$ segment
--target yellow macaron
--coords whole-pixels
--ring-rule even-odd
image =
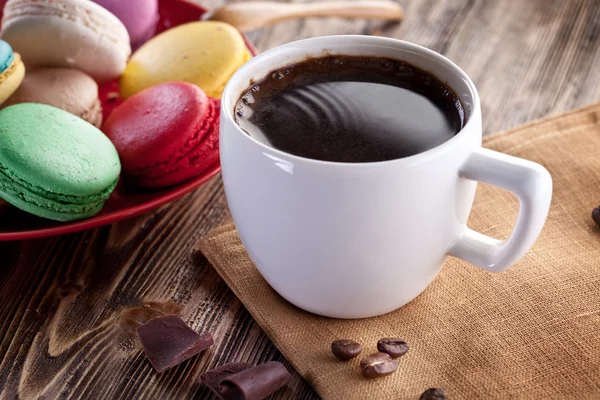
[[[17,89],[23,80],[25,73],[25,68],[23,63],[19,54],[13,52],[11,47],[7,42],[0,40],[0,104],[4,103]]]
[[[125,99],[143,90],[160,83],[172,81],[181,81],[197,84],[209,97],[220,98],[225,85],[233,73],[242,65],[251,58],[243,37],[238,30],[228,24],[214,21],[190,22],[162,33],[146,43],[132,56],[120,81],[120,92]]]

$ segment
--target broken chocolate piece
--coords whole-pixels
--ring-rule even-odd
[[[199,334],[192,329],[177,315],[158,316],[137,328],[137,332],[143,345],[146,356],[155,369],[160,373],[186,360],[212,346],[214,342],[212,335],[209,333]]]
[[[224,399],[223,394],[220,389],[222,381],[227,377],[245,370],[251,368],[251,365],[243,362],[235,362],[220,366],[220,367],[204,372],[200,377],[200,382],[207,386],[220,399]]]
[[[274,393],[278,390],[286,385],[291,379],[291,375],[281,363],[277,362],[267,362],[267,363],[236,373],[222,380],[220,390],[224,399],[229,400],[261,400]]]

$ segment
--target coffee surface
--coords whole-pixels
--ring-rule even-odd
[[[448,140],[461,130],[465,122],[464,111],[456,93],[433,75],[403,61],[381,58],[346,56],[330,56],[321,58],[312,58],[269,73],[267,77],[251,86],[240,98],[234,110],[236,121],[242,129],[255,139],[279,150],[299,156],[318,160],[355,163],[383,161],[407,157],[432,149]]]

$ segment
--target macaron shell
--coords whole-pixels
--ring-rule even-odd
[[[136,47],[152,37],[156,29],[156,25],[159,17],[158,12],[158,0],[92,0],[96,3],[105,8],[119,18],[123,23],[127,29],[131,40],[132,47]]]
[[[152,87],[133,96],[113,111],[104,124],[103,130],[117,148],[125,172],[147,168],[157,163],[166,162],[189,142],[190,137],[195,133],[208,114],[209,99],[203,91],[194,85],[182,82],[171,82]]]
[[[82,210],[80,206],[74,206],[58,201],[54,201],[39,197],[41,200],[37,202],[31,198],[26,191],[20,191],[20,197],[10,193],[3,188],[1,176],[0,178],[0,195],[5,201],[22,210],[31,214],[39,216],[48,219],[59,221],[71,221],[83,219],[91,217],[97,214],[103,207],[105,201],[98,201]],[[54,210],[55,207],[59,208],[63,211]]]
[[[3,108],[16,104],[25,103],[38,103],[50,105],[64,110],[85,120],[97,127],[101,127],[102,119],[102,108],[98,96],[98,85],[92,78],[83,72],[75,69],[49,68],[29,71],[17,91],[3,104]]]
[[[24,78],[25,74],[25,67],[18,53],[14,53],[14,58],[12,64],[4,72],[0,73],[0,106],[18,89]]]
[[[103,82],[119,77],[125,68],[127,59],[131,52],[127,30],[118,18],[100,6],[88,0],[10,0],[5,6],[0,37],[9,42],[15,51],[20,53],[26,65],[31,68],[48,67],[63,67],[80,69],[99,82]]]
[[[182,182],[199,174],[218,160],[218,132],[220,101],[208,98],[201,89],[192,84],[181,82],[169,82],[152,87],[139,93],[127,100],[110,115],[103,127],[104,132],[114,143],[121,157],[124,173],[138,186],[153,188],[169,186]]]
[[[0,73],[3,72],[9,68],[13,62],[14,58],[13,51],[11,47],[7,42],[0,40]]]
[[[185,24],[166,31],[147,42],[132,56],[120,81],[120,90],[123,97],[127,98],[147,88],[160,83],[172,81],[182,81],[192,83],[200,87],[210,97],[219,98],[226,83],[233,73],[250,57],[242,35],[233,27],[225,23],[212,21],[204,21]]]
[[[138,186],[148,188],[160,188],[175,185],[188,180],[198,175],[214,164],[219,161],[219,121],[220,105],[218,100],[213,100],[213,104],[211,104],[209,114],[205,120],[203,126],[199,127],[196,134],[203,137],[200,143],[196,145],[183,156],[179,157],[174,157],[172,161],[155,165],[142,171],[135,171],[134,178]]]
[[[97,128],[101,128],[103,121],[103,108],[100,99],[96,99],[92,104],[90,108],[80,115],[79,117],[88,122]]]
[[[120,162],[115,148],[107,137],[99,130],[81,119],[55,107],[39,104],[26,103],[13,106],[0,110],[0,169],[15,182],[22,181],[22,186],[29,185],[39,193],[48,192],[47,198],[62,199],[66,196],[75,197],[68,200],[73,203],[77,202],[77,197],[84,197],[81,202],[88,203],[97,199],[93,196],[105,197],[106,189],[114,185],[120,174]]]

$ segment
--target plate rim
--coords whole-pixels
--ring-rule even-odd
[[[37,229],[21,231],[0,232],[0,242],[43,238],[44,237],[56,236],[88,230],[108,225],[140,215],[169,203],[193,191],[220,173],[221,169],[220,162],[218,161],[200,175],[192,180],[179,185],[172,188],[172,191],[162,196],[125,209],[112,212],[105,215],[93,217],[88,219],[73,222],[49,228]]]

